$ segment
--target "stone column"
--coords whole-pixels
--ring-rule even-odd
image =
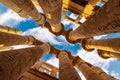
[[[30,45],[34,43],[35,42],[35,38],[31,36],[23,36],[12,34],[1,32],[0,33],[0,44],[3,44],[5,46],[18,45],[23,44]]]
[[[36,61],[36,63],[30,68],[35,69],[39,71],[39,69],[43,63],[41,60],[40,60]]]
[[[116,59],[120,60],[120,53],[109,52],[109,51],[98,50],[98,53],[100,57],[105,59],[112,58],[118,58]]]
[[[86,50],[94,49],[98,49],[112,52],[119,53],[120,53],[120,45],[119,47],[120,43],[120,38],[114,38],[110,39],[107,39],[99,40],[87,39],[82,41],[82,47]]]
[[[6,46],[4,47],[0,47],[0,52],[12,50],[14,50],[14,48],[12,47]]]
[[[24,18],[28,18],[28,15],[19,7],[10,0],[0,0],[0,2],[1,2],[7,6],[20,15],[20,16]]]
[[[36,21],[38,25],[43,25],[45,22],[45,16],[44,16],[38,12],[36,8],[34,6],[31,0],[9,0],[11,1],[19,7],[29,15]]]
[[[62,29],[63,25],[60,23],[61,19],[62,3],[62,0],[53,0],[55,1],[51,0],[38,0],[39,3],[45,14],[45,15],[47,18],[51,26],[52,31],[56,33],[56,32],[60,32]]]
[[[73,66],[70,62],[68,55],[66,52],[60,52],[58,56],[59,60],[59,80],[81,80],[81,79],[76,71]]]
[[[105,73],[102,69],[98,67],[92,66],[91,69],[98,74],[103,78],[106,80],[118,80],[113,77]]]
[[[119,15],[120,17],[120,11],[119,0],[110,0],[101,8],[93,15],[84,23],[80,25],[77,29],[71,32],[70,31],[69,37],[71,40],[75,40],[79,39],[92,37],[94,36],[101,35],[105,34],[112,33],[120,32],[120,26],[119,28],[120,24],[120,20]]]
[[[50,49],[50,46],[48,44],[44,44],[37,47],[34,47],[22,49],[15,50],[3,52],[0,52],[0,80],[16,80],[27,70],[41,57],[46,53],[49,53]]]
[[[21,31],[14,28],[9,27],[0,25],[0,32],[4,32],[14,34],[21,35],[23,33]]]
[[[82,60],[81,58],[77,56],[77,58],[76,56],[73,60],[73,65],[74,65],[81,71],[84,76],[85,76],[86,80],[106,80],[101,77],[101,76],[96,73],[89,67],[87,63]]]
[[[54,77],[56,77],[58,70],[56,67],[53,67],[51,72],[51,76]]]

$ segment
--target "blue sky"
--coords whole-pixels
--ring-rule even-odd
[[[32,18],[27,18],[29,19],[22,18],[17,14],[10,9],[5,6],[4,5],[0,3],[0,25],[3,25],[13,27],[18,29],[22,31],[23,33],[23,35],[31,35],[40,40],[44,42],[48,42],[52,45],[61,50],[65,50],[69,51],[74,55],[76,56],[77,55],[79,56],[84,60],[91,63],[92,64],[96,66],[97,66],[101,67],[104,71],[113,76],[119,79],[120,80],[120,61],[119,61],[116,59],[111,58],[106,60],[101,58],[97,55],[97,51],[96,50],[92,52],[87,52],[82,49],[80,44],[76,43],[78,44],[71,44],[68,42],[66,40],[63,36],[56,36],[48,31],[48,29],[44,28],[38,26]],[[58,67],[58,59],[54,57],[56,56],[52,54],[48,54],[44,56],[43,55],[42,60],[43,60]],[[111,38],[120,37],[120,33],[115,33],[117,34],[109,34],[100,36],[96,36],[95,39],[99,39],[104,38],[102,39]],[[62,22],[65,26],[66,31],[67,30],[71,28],[75,28],[74,29],[78,26],[72,24],[68,22],[63,19],[62,18]],[[71,13],[72,12],[68,12],[67,15],[73,17],[73,18],[77,16],[76,15]],[[82,75],[83,80],[85,80],[82,74],[80,73],[81,77]],[[44,38],[43,36],[44,34]]]

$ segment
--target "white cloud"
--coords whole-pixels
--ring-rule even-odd
[[[83,59],[88,62],[96,66],[100,66],[101,67],[102,65],[103,68],[107,68],[108,65],[110,61],[115,60],[110,58],[111,59],[103,59],[100,57],[99,56],[97,53],[97,50],[91,51],[93,52],[88,52],[83,49],[82,49],[78,51],[78,55]]]
[[[65,25],[69,25],[71,23],[65,20],[60,21]]]
[[[1,18],[0,23],[0,25],[10,26],[13,27],[11,26],[15,26],[21,21],[25,21],[26,19],[25,18],[21,18],[18,14],[11,10],[9,10],[3,14],[0,15],[0,20]]]
[[[116,71],[112,71],[111,74],[112,77],[113,75],[116,79],[120,79],[120,74],[115,72]]]
[[[56,36],[54,35],[50,32],[49,31],[48,29],[40,27],[38,27],[36,28],[30,29],[24,32],[23,35],[31,35],[35,37],[35,38],[44,42],[49,42],[53,44],[59,44],[61,43],[56,40]]]
[[[106,33],[106,35],[94,36],[94,39],[97,40],[102,38],[108,35]]]
[[[59,61],[56,57],[52,57],[52,58],[46,61],[46,62],[55,66],[58,68],[59,68]]]
[[[116,60],[112,58],[108,59],[104,59],[100,58],[98,54],[97,55],[97,50],[91,51],[93,52],[88,52],[82,49],[78,51],[77,55],[85,61],[95,66],[97,66],[104,70],[107,74],[109,73],[108,69],[110,66],[110,62]]]
[[[82,80],[86,80],[86,79],[79,69],[75,67],[75,68],[79,75]]]
[[[72,28],[74,30],[80,25],[75,24],[71,24],[70,26],[70,22],[69,22],[66,20],[65,20],[60,21],[64,24],[64,28],[65,27],[69,25],[69,28]]]

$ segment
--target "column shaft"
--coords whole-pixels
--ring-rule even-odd
[[[98,50],[98,52],[99,56],[105,59],[112,58],[118,58],[116,59],[120,60],[120,53],[116,53],[108,51]]]
[[[70,62],[70,61],[66,52],[60,52],[59,55],[59,80],[81,80],[81,79],[76,71],[73,66]]]
[[[94,48],[102,50],[109,51],[113,52],[120,53],[120,45],[119,47],[120,43],[120,38],[114,38],[112,39],[97,40],[89,40],[87,41],[85,46],[86,46],[87,49],[94,49]]]
[[[56,77],[58,70],[54,67],[53,67],[51,72],[51,76],[54,77]]]
[[[91,69],[90,68],[88,65],[88,64],[78,57],[75,57],[73,61],[73,63],[83,74],[87,80],[105,80],[103,78],[96,73]]]
[[[92,66],[91,69],[98,74],[103,78],[106,80],[116,80],[116,79],[109,75],[104,72],[101,68]]]
[[[11,1],[23,10],[35,20],[38,24],[39,25],[43,25],[45,22],[45,17],[37,11],[37,10],[34,6],[31,0],[11,0]]]
[[[15,48],[12,47],[7,46],[3,47],[0,47],[0,52],[12,50]]]
[[[51,0],[38,0],[39,3],[45,13],[45,15],[48,19],[49,22],[51,26],[52,31],[55,32],[59,32],[62,28],[62,26],[60,22],[61,21],[61,17],[62,5],[62,0],[53,0],[55,1]]]
[[[119,0],[109,0],[108,3],[107,3],[101,8],[92,16],[84,23],[78,27],[75,31],[73,31],[69,34],[69,38],[72,40],[82,39],[83,38],[87,38],[95,36],[100,35],[111,33],[119,32],[120,30],[120,26],[119,28],[120,24],[120,20],[119,15],[120,17],[120,11]]]
[[[0,80],[16,80],[27,70],[41,57],[46,53],[48,53],[50,50],[50,46],[49,48],[48,44],[44,44],[42,45],[37,47],[33,47],[24,49],[15,50],[3,52],[0,52]]]
[[[22,9],[15,4],[10,0],[0,0],[0,2],[1,2],[13,10],[17,13],[22,17],[27,18],[28,16]]]
[[[24,44],[30,45],[34,43],[35,39],[31,36],[23,36],[12,34],[1,32],[0,33],[0,44],[3,44],[5,46],[17,45]]]
[[[21,31],[14,28],[9,27],[0,25],[0,32],[4,32],[14,34],[21,35],[23,33]]]

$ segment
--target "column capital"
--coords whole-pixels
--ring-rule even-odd
[[[87,39],[82,39],[82,44],[81,44],[83,49],[90,52],[91,51],[95,50],[91,48],[90,49],[87,45],[89,44],[86,43],[92,43],[90,42],[94,39],[92,38],[85,38]]]
[[[110,52],[109,51],[97,50],[98,51],[98,55],[102,58],[107,59],[111,57],[110,54]]]
[[[86,63],[78,56],[74,57],[74,58],[72,62],[73,65],[76,66],[80,65],[84,63]]]
[[[72,29],[68,29],[70,30],[66,31],[65,35],[64,35],[67,41],[73,44],[78,43],[78,42],[81,43],[81,39],[76,40],[72,40],[72,37],[70,33],[74,30]]]
[[[44,27],[48,28],[49,31],[58,36],[59,35],[61,35],[64,30],[64,25],[61,23],[60,22],[61,27],[60,25],[61,29],[60,28],[59,32],[56,32],[52,30],[51,25],[47,22],[45,22]]]
[[[56,56],[59,58],[61,55],[65,55],[68,56],[69,60],[72,62],[74,58],[74,56],[72,56],[70,52],[64,51],[59,52]]]
[[[26,38],[26,43],[25,44],[33,45],[35,42],[35,38],[32,36],[22,36]]]
[[[39,46],[37,46],[44,50],[44,53],[49,53],[51,49],[50,45],[46,43],[43,44]]]
[[[36,38],[33,44],[34,45],[42,45],[44,42],[41,41],[37,39]]]
[[[58,59],[61,55],[65,55],[68,56],[69,55],[66,51],[62,51],[58,54]]]

